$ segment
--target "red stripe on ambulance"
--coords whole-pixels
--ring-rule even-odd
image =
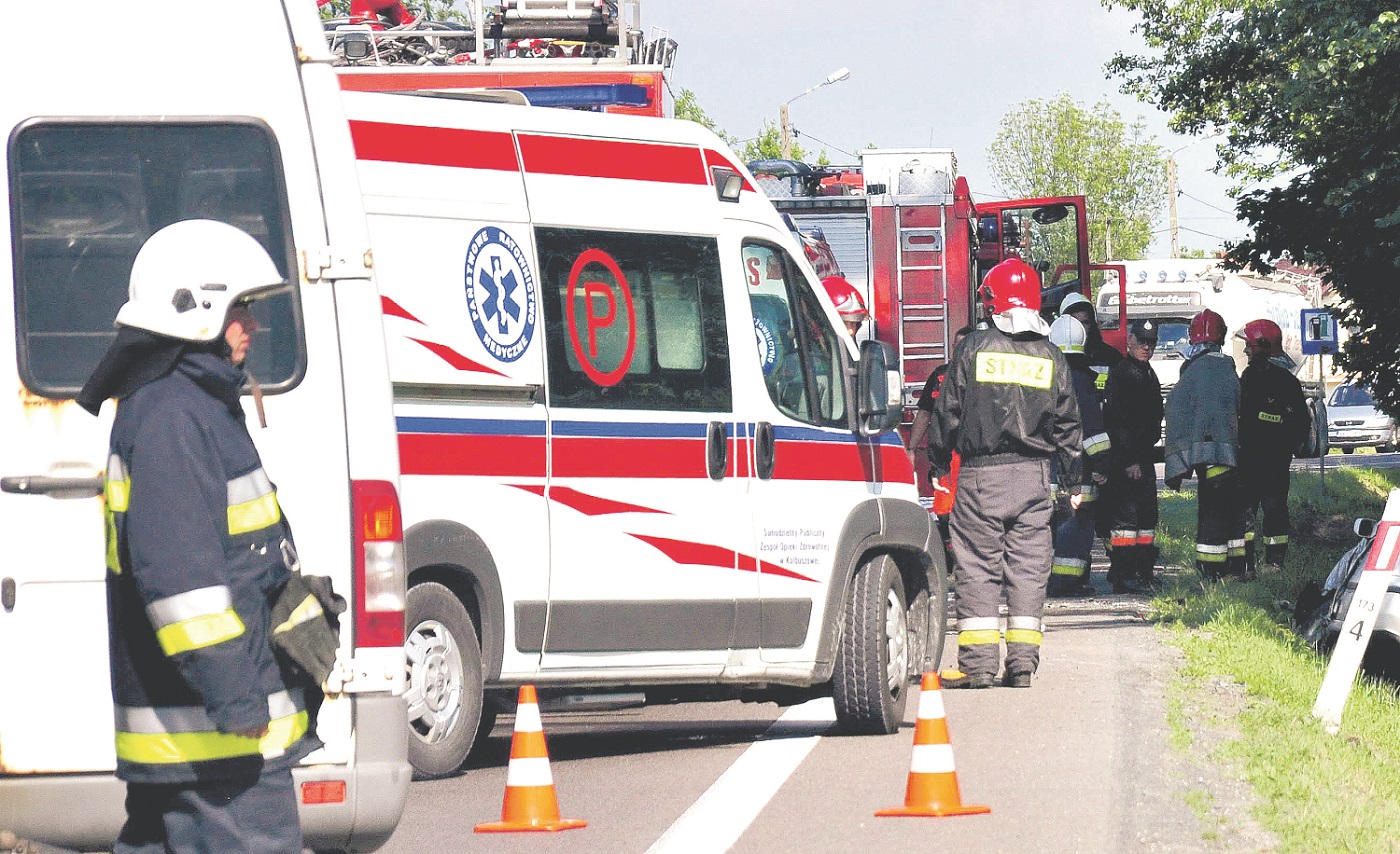
[[[546,473],[546,442],[544,436],[431,434],[415,433],[400,433],[399,438],[400,462],[403,475],[438,475],[508,477],[544,477]]]
[[[734,568],[746,571],[755,571],[809,582],[814,580],[767,561],[762,561],[748,555],[738,554],[737,566],[735,552],[731,549],[720,546],[631,533],[631,536],[653,546],[678,564],[713,566],[723,568]]]
[[[530,173],[602,178],[622,179],[681,184],[706,185],[710,183],[703,159],[698,148],[689,146],[522,134],[518,138],[525,171]]]
[[[395,124],[351,119],[349,123],[357,159],[410,164],[509,171],[520,171],[511,133]]]

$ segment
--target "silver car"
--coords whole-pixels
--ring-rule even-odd
[[[1359,447],[1373,447],[1382,452],[1400,449],[1400,437],[1395,420],[1389,415],[1379,410],[1366,387],[1354,384],[1343,384],[1334,389],[1327,403],[1329,445],[1349,454]]]

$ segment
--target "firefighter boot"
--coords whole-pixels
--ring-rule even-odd
[[[1109,556],[1110,564],[1107,575],[1113,592],[1121,594],[1137,592],[1136,587],[1131,583],[1132,573],[1131,562],[1135,548],[1131,547],[1120,546],[1111,549]]]
[[[1157,588],[1154,572],[1159,553],[1159,549],[1154,545],[1135,547],[1137,566],[1137,578],[1139,586],[1146,592]]]
[[[1287,543],[1270,544],[1266,542],[1264,563],[1259,568],[1259,573],[1266,574],[1282,571],[1288,547]]]
[[[1256,563],[1255,540],[1253,533],[1251,532],[1246,534],[1245,545],[1245,576],[1252,579],[1256,574]]]

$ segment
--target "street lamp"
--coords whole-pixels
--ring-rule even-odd
[[[792,129],[789,116],[788,106],[794,101],[824,86],[843,81],[849,78],[850,72],[848,68],[843,67],[828,75],[823,81],[809,88],[785,102],[780,108],[781,142],[781,159],[790,159],[792,155]]]

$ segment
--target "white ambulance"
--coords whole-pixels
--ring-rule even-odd
[[[409,578],[408,628],[410,759],[421,777],[453,774],[521,682],[539,685],[544,700],[634,698],[657,702],[743,698],[787,702],[832,693],[840,722],[853,732],[892,732],[900,725],[909,677],[938,664],[944,635],[945,565],[898,436],[899,382],[888,345],[851,340],[779,215],[719,138],[693,123],[464,101],[451,96],[345,93],[383,304],[399,438]]]
[[[404,728],[403,577],[397,454],[384,340],[350,138],[319,20],[310,0],[228,3],[156,2],[113,15],[110,5],[77,0],[64,6],[64,20],[101,24],[78,42],[18,23],[0,64],[7,91],[0,103],[6,165],[0,210],[8,235],[0,249],[0,374],[12,382],[0,400],[0,532],[7,556],[0,568],[0,830],[82,851],[110,846],[124,817],[122,784],[116,780],[108,656],[101,484],[113,406],[94,419],[71,400],[114,335],[113,318],[125,299],[132,260],[147,237],[174,220],[208,218],[230,222],[257,238],[297,287],[291,295],[259,303],[252,371],[261,383],[268,426],[250,429],[295,531],[306,571],[330,576],[351,606],[342,619],[342,693],[321,709],[319,733],[326,745],[295,772],[307,844],[317,849],[374,850],[398,824],[410,778]]]

